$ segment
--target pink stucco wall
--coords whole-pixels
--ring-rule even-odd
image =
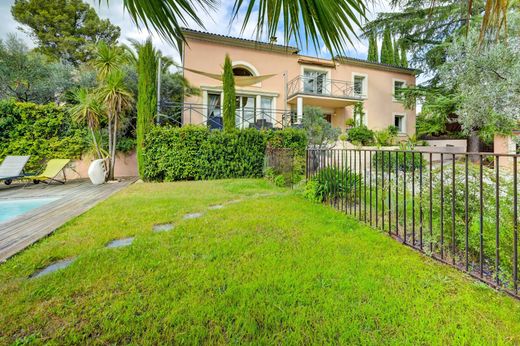
[[[237,94],[250,94],[254,95],[263,94],[275,97],[276,110],[290,109],[292,103],[286,105],[286,81],[294,78],[303,74],[303,68],[328,72],[328,79],[340,80],[352,82],[354,73],[368,76],[367,98],[364,103],[368,127],[378,130],[394,124],[394,113],[404,114],[406,121],[405,130],[408,135],[415,133],[415,126],[416,110],[406,110],[400,102],[393,100],[393,89],[394,79],[403,80],[408,85],[415,85],[415,76],[412,72],[380,65],[376,66],[353,62],[343,63],[334,62],[330,60],[307,57],[301,55],[255,48],[248,45],[230,44],[218,40],[202,39],[188,35],[187,45],[184,46],[183,61],[184,66],[193,69],[217,74],[221,73],[225,55],[229,54],[235,65],[242,65],[253,69],[260,75],[274,74],[276,75],[253,86],[236,88]],[[184,75],[193,86],[200,87],[203,91],[201,95],[187,98],[184,102],[198,104],[207,104],[207,91],[221,91],[221,82],[205,76],[184,70]],[[328,109],[325,103],[323,108],[332,115],[331,123],[335,126],[344,129],[345,120],[352,116],[352,106],[343,106],[338,108]],[[334,68],[315,65],[311,62],[334,64]],[[202,121],[196,114],[192,114],[192,122]],[[303,58],[306,62],[298,61]]]
[[[124,154],[121,153],[117,154],[115,169],[115,177],[133,177],[138,176],[136,153],[134,151]],[[71,168],[67,168],[65,173],[68,179],[88,178],[88,170],[90,163],[95,159],[91,157],[84,157],[80,160],[76,160],[71,164]]]

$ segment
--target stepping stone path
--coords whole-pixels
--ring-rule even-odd
[[[114,248],[125,247],[131,245],[134,239],[134,237],[131,237],[127,238],[117,239],[110,242],[106,245],[106,248]]]
[[[31,275],[31,278],[36,278],[44,276],[54,272],[65,268],[72,264],[75,259],[76,258],[71,258],[73,259],[67,259],[58,261],[35,273],[35,274]]]
[[[193,219],[198,218],[202,216],[202,213],[192,213],[184,215],[183,219]]]
[[[164,232],[172,230],[174,227],[174,225],[170,223],[167,223],[163,224],[158,224],[153,226],[153,231],[156,232]]]
[[[212,210],[216,210],[224,208],[224,206],[222,205],[211,205],[213,206],[209,206],[208,209]]]

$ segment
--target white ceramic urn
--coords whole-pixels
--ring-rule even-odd
[[[105,168],[104,163],[102,159],[97,159],[92,162],[89,167],[88,171],[88,175],[92,183],[95,185],[103,184],[105,181]]]

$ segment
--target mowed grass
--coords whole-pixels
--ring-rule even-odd
[[[281,344],[318,344],[331,343],[354,344],[520,344],[520,302],[476,282],[456,270],[433,261],[396,242],[380,232],[366,227],[330,208],[305,201],[298,192],[273,187],[263,180],[224,180],[218,181],[153,184],[135,184],[65,225],[53,234],[0,266],[0,344],[172,344],[222,344],[226,343]],[[32,273],[57,260],[78,257],[70,267],[40,278],[28,278]],[[105,245],[111,240],[135,235],[133,245],[124,248],[106,249]],[[153,224],[175,222],[175,228],[171,232],[152,233]],[[183,214],[203,211],[203,217],[183,221]],[[222,210],[208,210],[209,205],[227,203]]]

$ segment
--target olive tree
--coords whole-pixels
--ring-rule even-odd
[[[494,134],[510,134],[520,118],[520,40],[517,35],[512,35],[502,41],[490,41],[480,46],[478,39],[479,31],[475,30],[466,38],[455,41],[449,46],[447,60],[440,70],[440,75],[445,85],[453,89],[457,98],[456,112],[464,132],[469,135],[468,150],[472,152],[478,151],[478,138],[489,141],[493,138]]]

